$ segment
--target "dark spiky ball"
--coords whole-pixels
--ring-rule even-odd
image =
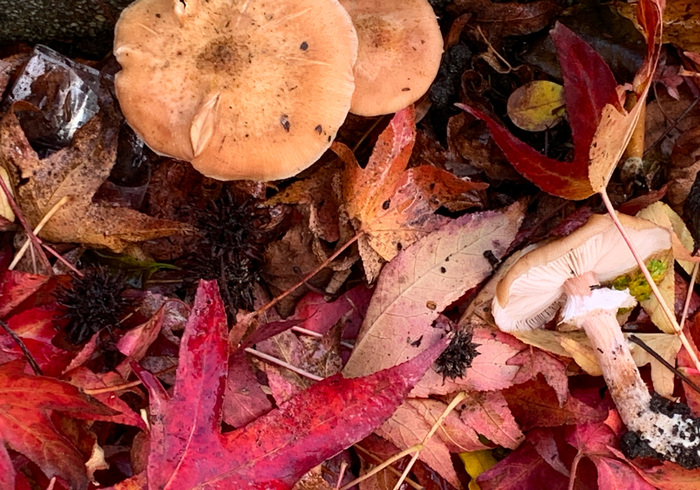
[[[257,207],[254,201],[249,198],[240,203],[231,189],[224,188],[218,198],[209,202],[205,209],[191,209],[194,221],[202,236],[196,251],[188,255],[186,268],[188,272],[185,278],[185,288],[192,293],[200,279],[210,280],[217,279],[228,313],[234,317],[238,309],[253,310],[253,286],[260,280],[259,271],[262,263],[263,249],[267,234],[264,230],[270,219],[266,210]]]
[[[464,376],[466,369],[471,366],[473,359],[480,353],[475,349],[480,345],[472,343],[472,333],[463,330],[459,330],[448,346],[438,358],[435,363],[435,370],[443,375],[443,380],[448,377],[453,380]]]
[[[71,285],[67,287],[61,287],[57,292],[57,302],[66,309],[65,317],[69,320],[66,330],[67,339],[74,345],[79,345],[85,342],[94,334],[104,330],[109,331],[118,326],[121,318],[129,302],[123,295],[126,286],[122,278],[117,275],[110,273],[108,269],[100,266],[89,266],[82,271],[83,278],[73,275]]]

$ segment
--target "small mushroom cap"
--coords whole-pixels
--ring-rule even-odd
[[[351,16],[359,37],[358,59],[354,69],[356,89],[352,99],[351,112],[365,117],[396,112],[410,105],[426,93],[437,74],[443,50],[443,38],[434,12],[427,0],[407,0],[389,1],[367,0],[339,0]]]
[[[564,238],[552,241],[522,256],[499,282],[493,304],[493,316],[500,329],[506,331],[521,331],[540,327],[552,319],[561,305],[564,283],[570,278],[591,271],[602,284],[638,267],[636,261],[609,215],[593,215],[586,224]],[[670,232],[646,220],[625,215],[617,214],[639,253],[644,260],[653,255],[671,249],[672,245]]]
[[[192,162],[193,166],[205,175],[224,180],[244,179],[273,180],[292,176],[315,162],[330,145],[348,112],[354,87],[352,69],[357,53],[357,36],[349,16],[336,0],[139,0],[123,11],[115,30],[114,53],[123,70],[116,75],[116,93],[127,121],[152,149],[161,154]]]

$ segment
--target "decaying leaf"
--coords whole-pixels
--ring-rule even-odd
[[[543,131],[555,126],[560,122],[565,111],[564,87],[556,83],[544,80],[536,80],[518,88],[508,97],[507,109],[508,115],[513,123],[520,128],[531,132]]]
[[[63,197],[68,199],[45,225],[40,234],[42,238],[57,242],[76,242],[98,247],[107,247],[117,252],[122,250],[130,243],[191,231],[187,225],[172,221],[155,219],[129,208],[113,207],[92,202],[93,195],[108,177],[116,157],[116,132],[109,128],[102,116],[96,116],[77,131],[70,146],[56,152],[44,159],[39,158],[28,142],[14,113],[9,110],[0,123],[0,166],[4,166],[11,174],[18,173],[18,178],[14,180],[18,201],[26,218],[34,228]]]
[[[445,333],[432,325],[441,311],[491,274],[494,269],[486,256],[502,257],[513,240],[522,220],[522,206],[517,203],[504,210],[469,214],[455,220],[406,249],[384,268],[373,296],[352,355],[343,370],[346,376],[360,376],[404,362],[431,345]]]
[[[415,141],[415,112],[411,106],[396,114],[385,131],[380,135],[367,166],[362,170],[349,148],[337,143],[331,147],[345,164],[343,195],[348,215],[359,223],[359,227],[364,233],[359,242],[360,251],[370,281],[375,278],[381,264],[372,255],[377,254],[386,262],[420,238],[446,224],[450,219],[433,213],[442,205],[451,200],[462,199],[465,194],[486,188],[486,184],[460,179],[446,171],[427,165],[406,169]]]

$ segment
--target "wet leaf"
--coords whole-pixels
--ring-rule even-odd
[[[188,488],[205,487],[232,488],[290,488],[307,471],[367,435],[389,417],[445,346],[447,339],[438,342],[412,361],[365,378],[345,379],[338,375],[325,379],[244,427],[221,435],[220,425],[228,359],[226,318],[216,282],[201,282],[181,344],[180,361],[173,394],[170,398],[153,375],[134,366],[150,394],[151,446],[147,471],[149,486],[160,488]]]

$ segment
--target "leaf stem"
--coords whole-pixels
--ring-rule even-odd
[[[37,236],[46,224],[61,207],[69,200],[69,196],[64,196],[48,211],[36,227],[34,228],[33,233],[37,238],[37,242],[41,243]],[[8,268],[9,270],[13,270],[14,268],[19,262],[26,252],[31,242],[30,240],[27,240],[17,253]]]
[[[244,348],[245,352],[255,356],[271,363],[278,365],[287,369],[302,376],[315,381],[320,381],[324,379],[324,378],[315,375],[293,365],[274,357],[264,353],[251,348]]]
[[[466,392],[461,390],[454,398],[435,422],[429,431],[418,446],[412,457],[399,480],[394,487],[394,490],[399,490],[403,482],[407,477],[420,454],[420,453],[424,446],[437,430],[445,419],[466,396]]]
[[[32,369],[37,376],[42,376],[43,372],[35,359],[32,354],[26,346],[23,341],[4,321],[0,320],[0,325],[5,331],[13,340],[18,346],[22,351]]]

